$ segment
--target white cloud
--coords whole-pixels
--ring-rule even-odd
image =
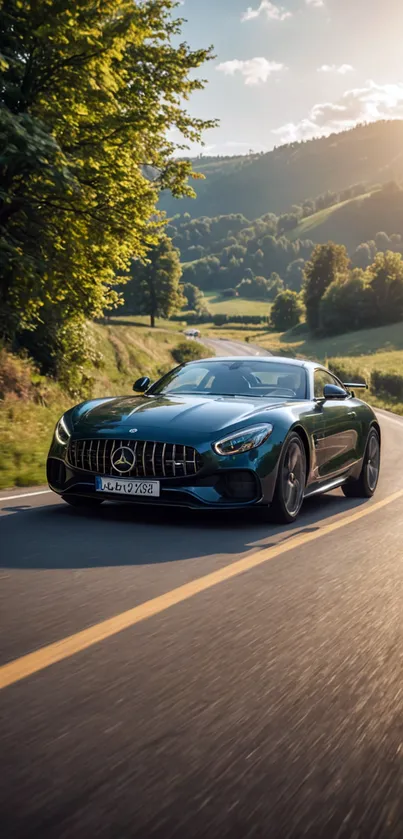
[[[338,101],[318,104],[314,106],[306,117],[297,123],[288,123],[273,131],[285,143],[311,139],[318,136],[327,136],[353,127],[360,123],[371,122],[383,119],[403,119],[403,82],[380,85],[369,79],[364,88],[357,88],[346,91]]]
[[[247,11],[243,14],[241,19],[243,22],[252,20],[258,18],[260,15],[265,14],[268,20],[284,21],[292,16],[291,12],[285,10],[282,6],[278,6],[268,0],[261,0],[260,5],[255,9],[248,7]]]
[[[322,7],[325,5],[324,0],[305,0],[305,1],[308,6],[318,7]]]
[[[341,75],[344,75],[350,72],[354,72],[354,67],[349,64],[343,64],[338,66],[334,64],[332,65],[325,64],[318,68],[317,67],[317,72],[328,73],[337,73]]]
[[[262,57],[257,57],[247,60],[243,60],[235,59],[219,64],[216,69],[227,75],[233,75],[239,71],[244,78],[246,85],[253,85],[266,82],[272,74],[286,69],[285,65],[274,61],[270,61]]]

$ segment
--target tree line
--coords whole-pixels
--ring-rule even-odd
[[[353,267],[345,247],[329,241],[328,245],[317,245],[304,269],[304,285],[302,295],[306,310],[307,325],[312,332],[330,335],[364,328],[389,324],[403,320],[403,254],[390,251],[376,253],[373,261],[366,269]]]

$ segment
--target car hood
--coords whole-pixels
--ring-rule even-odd
[[[256,418],[257,421],[270,421],[266,412],[284,406],[284,402],[262,398],[251,398],[220,396],[172,395],[170,396],[135,396],[121,397],[104,400],[94,400],[83,404],[74,409],[72,416],[73,429],[75,433],[110,435],[114,433],[124,434],[130,432],[137,435],[138,439],[146,439],[151,433],[157,438],[176,437],[177,439],[184,434],[201,436],[214,434],[243,422],[248,422]]]

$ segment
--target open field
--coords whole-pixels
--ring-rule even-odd
[[[386,326],[358,331],[321,339],[313,339],[303,334],[295,335],[288,333],[276,333],[266,331],[260,338],[260,343],[273,351],[291,349],[297,354],[311,358],[315,357],[321,360],[336,356],[346,356],[351,357],[366,356],[371,367],[376,366],[381,354],[388,363],[388,369],[395,369],[396,364],[402,365],[403,353],[403,323],[397,323]]]
[[[204,292],[209,310],[213,315],[217,314],[238,315],[246,315],[269,316],[271,305],[268,301],[251,300],[237,297],[235,298],[223,298],[219,292]]]

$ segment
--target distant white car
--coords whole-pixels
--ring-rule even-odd
[[[200,337],[200,331],[196,329],[188,329],[184,331],[184,334],[188,337],[194,338],[199,337]]]

